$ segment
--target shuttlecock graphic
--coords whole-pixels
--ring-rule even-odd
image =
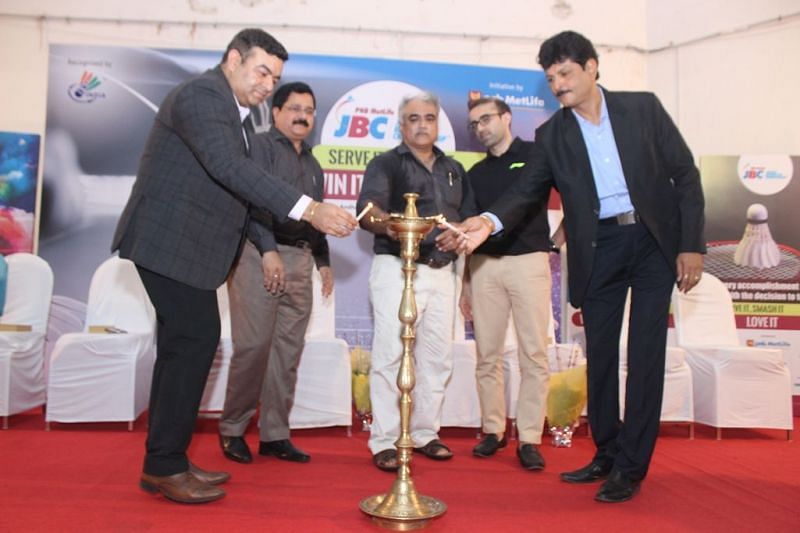
[[[762,269],[777,266],[781,260],[779,247],[772,237],[768,224],[768,210],[763,204],[751,204],[747,210],[747,223],[743,236],[736,249],[734,256],[734,264]]]

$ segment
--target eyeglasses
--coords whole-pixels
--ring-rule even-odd
[[[290,106],[286,106],[283,108],[292,113],[298,114],[302,114],[306,115],[315,116],[316,112],[314,108],[310,107],[302,107],[299,105],[292,105]]]
[[[500,116],[502,113],[489,113],[483,115],[479,117],[477,121],[472,121],[468,122],[468,129],[474,132],[477,128],[479,124],[483,126],[488,125],[491,120],[492,116]]]

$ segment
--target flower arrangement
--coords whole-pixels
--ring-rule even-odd
[[[567,362],[562,363],[556,350],[557,371],[551,372],[547,405],[547,425],[552,438],[553,445],[557,447],[571,447],[574,428],[578,425],[581,414],[585,406],[587,398],[586,368],[585,361],[578,365],[579,355],[579,349],[574,345]]]
[[[362,430],[367,432],[370,428],[371,416],[371,408],[369,384],[369,377],[371,352],[360,346],[356,346],[350,352],[351,359],[352,385],[352,396],[355,409],[362,423]]]

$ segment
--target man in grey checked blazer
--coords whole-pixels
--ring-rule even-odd
[[[157,357],[152,382],[145,461],[140,485],[144,489],[182,503],[198,503],[216,500],[226,495],[217,485],[230,479],[228,473],[204,471],[192,464],[186,456],[203,391],[221,331],[215,290],[224,282],[239,254],[248,222],[248,205],[265,210],[282,219],[306,220],[319,230],[338,237],[349,235],[356,225],[354,217],[340,207],[314,201],[265,171],[249,158],[248,131],[252,136],[248,109],[265,101],[280,78],[288,53],[276,39],[259,29],[246,29],[238,33],[227,47],[221,65],[174,88],[161,105],[147,141],[131,196],[122,214],[111,247],[135,263],[158,316]]]

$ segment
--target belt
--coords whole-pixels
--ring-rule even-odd
[[[639,216],[635,211],[631,211],[623,213],[610,217],[597,220],[599,225],[612,226],[621,226],[635,224],[640,221]]]
[[[416,263],[425,265],[431,268],[438,269],[442,268],[452,263],[451,259],[440,259],[432,257],[421,257],[416,260]]]
[[[306,240],[299,239],[294,241],[283,241],[277,240],[277,243],[281,245],[295,247],[303,249],[311,249],[311,243]]]

